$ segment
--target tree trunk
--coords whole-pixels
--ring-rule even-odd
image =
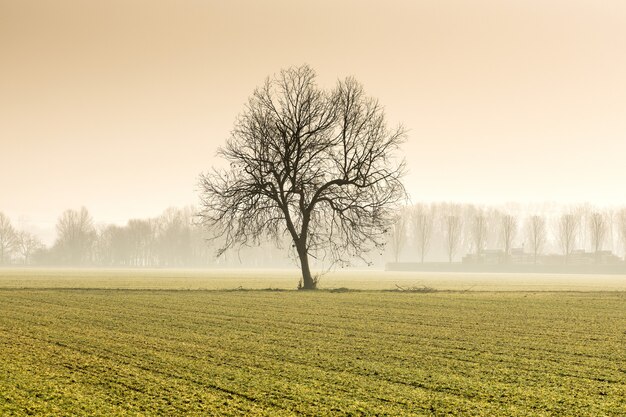
[[[310,269],[309,264],[308,255],[305,244],[298,243],[296,246],[301,265],[302,279],[302,289],[307,290],[312,290],[316,289],[316,283],[313,279]]]

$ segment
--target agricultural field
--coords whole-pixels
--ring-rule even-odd
[[[263,289],[295,289],[301,273],[296,269],[208,269],[52,269],[42,268],[0,269],[0,288],[33,288],[147,289],[200,290]],[[392,290],[398,287],[428,287],[448,291],[626,291],[626,276],[616,275],[480,273],[412,272],[369,270],[347,270],[335,271],[321,276],[320,288],[325,289],[347,288],[361,290]]]
[[[154,272],[16,271],[0,271],[0,416],[43,415],[147,416],[152,415],[254,415],[277,416],[304,415],[354,415],[617,416],[626,415],[626,294],[620,284],[626,277],[573,281],[571,289],[554,276],[542,288],[535,277],[485,277],[380,275],[376,284],[374,273],[328,276],[327,288],[351,285],[360,291],[330,290],[311,292],[284,290],[236,290],[240,288],[294,288],[292,273],[262,279],[246,273]],[[444,291],[428,292],[383,291],[379,287],[426,285]],[[582,290],[603,285],[611,291]]]

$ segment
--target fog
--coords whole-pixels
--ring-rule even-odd
[[[532,3],[454,2],[397,2],[394,7],[381,7],[377,2],[317,2],[313,5],[278,1],[261,4],[254,2],[198,2],[183,7],[173,0],[151,5],[115,1],[102,4],[63,1],[46,4],[4,1],[0,3],[0,143],[0,210],[52,243],[57,215],[69,207],[87,206],[98,221],[122,225],[129,218],[156,216],[167,207],[197,204],[196,178],[218,163],[214,152],[227,139],[234,122],[254,88],[283,67],[307,63],[318,72],[320,83],[331,87],[336,79],[353,74],[385,107],[391,122],[402,122],[410,132],[404,148],[410,172],[405,181],[413,201],[458,201],[476,204],[500,204],[510,201],[624,205],[626,198],[618,183],[624,176],[626,117],[626,53],[624,49],[626,7],[621,1]]]
[[[396,270],[466,272],[531,271],[592,273],[596,270],[605,273],[624,273],[626,249],[626,207],[599,207],[588,204],[575,205],[541,204],[476,205],[444,202],[440,203],[415,203],[398,209],[395,226],[387,232],[385,248],[366,257],[369,264],[357,258],[351,259],[349,268],[391,269]],[[223,244],[222,238],[213,236],[212,230],[199,226],[196,207],[168,208],[154,218],[129,219],[124,225],[107,224],[94,218],[85,207],[66,210],[58,216],[53,243],[45,243],[41,236],[23,229],[0,211],[0,266],[58,266],[144,268],[298,268],[297,256],[286,229],[278,242],[267,236],[216,256],[217,249]],[[323,259],[313,259],[312,264],[316,271],[327,271],[335,265]]]
[[[161,224],[167,207],[181,207],[186,222],[193,217],[188,207],[198,205],[198,175],[224,163],[214,155],[229,136],[234,123],[255,87],[282,68],[307,63],[315,70],[323,87],[331,87],[338,78],[352,75],[363,84],[367,93],[380,100],[391,123],[403,123],[409,134],[402,148],[409,170],[404,182],[412,204],[450,202],[501,213],[490,219],[483,250],[502,250],[529,246],[525,225],[531,213],[542,212],[547,228],[544,254],[563,254],[556,230],[559,216],[571,207],[591,207],[587,212],[617,213],[626,203],[621,183],[626,174],[624,165],[626,122],[626,53],[624,49],[626,6],[620,1],[532,3],[454,2],[398,2],[392,7],[381,7],[377,2],[317,2],[313,5],[288,2],[192,3],[183,8],[178,2],[166,1],[146,8],[143,4],[115,1],[102,4],[63,1],[47,4],[1,1],[0,6],[0,171],[0,210],[17,230],[31,233],[47,248],[59,247],[58,221],[64,210],[87,207],[96,242],[107,234],[126,234],[131,219]],[[390,246],[373,260],[379,267],[390,261],[421,262],[413,226],[407,226],[405,242],[392,256]],[[610,215],[602,249],[624,257],[617,217]],[[424,260],[431,263],[448,261],[439,219]],[[568,251],[593,251],[587,213],[577,220],[577,237]],[[497,218],[514,206],[517,234],[504,249]],[[285,250],[262,248],[258,256],[274,266],[291,265]],[[477,250],[470,237],[461,238],[454,262]],[[185,251],[203,255],[189,264],[210,265],[212,248],[194,248]],[[255,248],[227,255],[255,265]],[[464,214],[462,233],[469,237],[469,215]],[[203,242],[203,231],[193,231],[193,242]],[[184,263],[180,260],[153,260],[156,264]],[[10,262],[18,262],[23,256],[13,253]]]
[[[570,415],[624,415],[626,404],[626,211],[626,0],[593,0],[299,0],[0,0],[0,416],[7,415]]]

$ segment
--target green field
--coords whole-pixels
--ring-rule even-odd
[[[0,288],[76,288],[121,289],[151,289],[218,290],[243,288],[248,289],[296,289],[300,272],[294,269],[258,270],[246,269],[198,270],[154,269],[52,269],[30,268],[26,269],[0,269]],[[427,286],[438,290],[469,291],[626,291],[626,275],[525,274],[402,272],[388,272],[376,270],[351,270],[334,272],[322,275],[320,287],[324,289],[343,288],[366,290],[380,290],[397,289],[397,285],[402,287]]]
[[[552,291],[536,291],[537,277],[410,276],[374,273],[328,276],[328,288],[350,283],[366,290],[352,292],[244,291],[214,290],[219,288],[295,286],[292,273],[254,276],[250,273],[43,271],[0,271],[0,416],[11,415],[268,415],[515,415],[626,416],[626,291],[617,291],[625,277],[565,283],[553,276],[544,287]],[[411,284],[454,290],[429,293],[399,293],[370,289]],[[604,285],[612,291],[579,291]],[[484,290],[491,285],[499,291]]]

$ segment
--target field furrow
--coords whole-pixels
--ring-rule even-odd
[[[0,411],[3,415],[54,414],[60,410],[74,410],[76,415],[402,415],[556,415],[620,415],[626,412],[626,295],[622,293],[466,293],[401,294],[384,292],[316,293],[257,291],[23,290],[0,290]]]

